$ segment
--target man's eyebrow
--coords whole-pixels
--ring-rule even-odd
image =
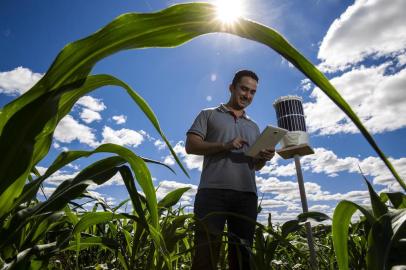
[[[243,88],[247,89],[251,91],[256,91],[256,89],[249,88],[249,87],[244,85],[240,85],[241,88]]]

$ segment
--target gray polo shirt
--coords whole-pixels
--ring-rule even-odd
[[[228,189],[256,193],[255,172],[253,160],[251,157],[245,156],[244,152],[253,144],[260,134],[257,124],[253,121],[244,113],[242,117],[236,118],[233,113],[222,104],[218,107],[205,109],[201,111],[190,128],[186,133],[193,133],[198,135],[208,142],[217,142],[226,143],[239,136],[249,142],[249,146],[245,145],[241,149],[204,156],[203,168],[199,185],[199,189],[205,188]]]

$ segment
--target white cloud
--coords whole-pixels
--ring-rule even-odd
[[[54,141],[53,146],[55,149],[59,149],[60,148],[60,144],[56,142],[55,143]]]
[[[328,205],[321,205],[317,204],[309,207],[309,211],[325,212],[332,210],[330,209],[332,208]]]
[[[213,73],[212,73],[210,77],[210,80],[213,82],[217,80],[217,74]]]
[[[281,224],[289,220],[292,220],[297,218],[297,216],[302,212],[300,211],[293,211],[285,212],[287,211],[282,212],[276,211],[270,211],[272,224]],[[268,213],[265,216],[264,214],[262,218],[265,222],[263,223],[267,224]],[[260,215],[259,218],[261,218]]]
[[[173,148],[173,149],[178,156],[186,166],[187,169],[191,170],[196,169],[202,172],[202,168],[204,156],[198,155],[187,154],[185,148],[184,143],[183,141],[179,141]],[[168,165],[172,165],[176,163],[172,155],[169,155],[165,157],[163,162]]]
[[[301,88],[303,91],[307,91],[311,89],[312,85],[311,81],[309,81],[311,80],[307,78],[302,80],[301,81]]]
[[[45,180],[45,183],[49,185],[55,186],[59,186],[62,182],[69,179],[72,179],[80,172],[78,171],[71,173],[69,173],[65,171],[58,170]]]
[[[143,136],[149,140],[147,141],[151,141],[151,142],[156,140],[154,137],[150,136],[147,132],[143,130],[139,130],[139,133]]]
[[[78,123],[72,116],[68,115],[62,118],[55,130],[54,135],[54,140],[65,143],[69,143],[75,140],[88,145],[94,147],[98,145],[98,143],[92,129],[86,126]]]
[[[68,167],[74,170],[78,170],[80,167],[81,166],[74,164],[70,163],[66,165]]]
[[[371,56],[387,56],[399,54],[406,48],[406,16],[403,15],[406,8],[406,1],[402,0],[392,0],[389,5],[386,0],[357,0],[352,6],[348,7],[346,11],[337,19],[333,22],[323,40],[319,49],[318,58],[322,60],[321,66],[324,70],[329,71],[342,70]]]
[[[340,158],[332,151],[324,148],[314,148],[315,154],[303,157],[301,160],[303,168],[306,170],[310,170],[316,173],[324,173],[331,177],[335,177],[340,172],[358,172],[358,166],[361,162],[360,160],[354,157],[350,157]]]
[[[42,189],[38,190],[38,194],[42,196],[43,196],[43,193],[48,197],[52,195],[52,193],[57,189],[53,187],[45,187],[41,190]]]
[[[360,166],[364,174],[368,175],[373,177],[373,184],[386,186],[391,192],[398,191],[402,192],[403,190],[397,182],[392,175],[389,170],[380,158],[374,157],[368,157],[360,162]],[[404,181],[406,178],[406,158],[401,158],[397,159],[389,158],[389,160],[400,176]]]
[[[123,115],[116,115],[111,118],[117,123],[115,124],[124,124],[126,122],[127,118],[127,116]]]
[[[162,150],[166,148],[166,146],[165,142],[159,139],[157,139],[154,143],[155,147],[156,146],[158,150]]]
[[[397,67],[399,68],[406,64],[406,54],[404,53],[397,56]]]
[[[288,207],[288,210],[296,210],[301,208],[294,202],[300,202],[300,197],[298,185],[296,181],[282,181],[274,177],[265,178],[261,177],[257,177],[256,179],[258,190],[269,195],[276,195],[271,199],[285,202]],[[322,189],[320,185],[316,183],[308,181],[304,183],[307,199],[309,202],[313,201],[317,202],[322,201],[332,201],[349,200],[360,203],[369,203],[369,194],[367,190],[357,191],[352,191],[345,193],[331,193]]]
[[[264,209],[280,208],[281,207],[291,207],[294,205],[299,205],[295,202],[287,201],[271,199],[263,199],[261,202],[261,207]]]
[[[99,99],[94,98],[90,96],[83,96],[78,100],[76,104],[83,106],[93,111],[97,111],[96,112],[106,109],[106,107],[103,102]]]
[[[4,72],[0,72],[0,93],[3,93],[7,95],[20,95],[24,93],[32,87],[36,83],[42,78],[43,74],[37,73],[32,72],[30,69],[19,66],[13,70]]]
[[[295,166],[293,163],[290,163],[286,165],[278,165],[274,163],[269,163],[264,167],[263,167],[261,171],[258,173],[263,174],[268,174],[278,176],[292,176],[296,175]]]
[[[208,102],[212,101],[212,95],[211,97],[210,95],[206,97],[206,101],[208,101]]]
[[[173,148],[176,154],[180,156],[188,169],[192,170],[193,169],[197,169],[200,171],[202,171],[203,160],[203,156],[199,155],[197,155],[187,154],[185,148],[184,143],[183,141],[179,141]]]
[[[281,63],[283,65],[288,65],[289,68],[295,68],[295,66],[284,58],[282,56]]]
[[[364,67],[354,69],[340,76],[333,78],[331,82],[350,105],[370,132],[375,133],[381,133],[387,131],[391,131],[406,127],[406,117],[400,117],[406,114],[406,91],[404,91],[406,84],[406,68],[394,74],[384,74],[388,64],[366,68]],[[344,114],[319,88],[315,88],[310,95],[315,101],[304,103],[304,109],[306,117],[306,122],[310,132],[316,132],[322,135],[341,133],[357,133],[359,132],[354,125]]]
[[[97,121],[102,119],[101,114],[97,112],[86,108],[84,108],[80,114],[81,119],[85,122],[89,124],[90,123],[94,121]]]
[[[114,130],[111,128],[107,126],[105,126],[102,133],[103,139],[102,143],[112,143],[124,146],[129,145],[133,147],[137,147],[139,145],[143,142],[144,138],[142,134],[136,131],[130,129],[126,129]]]
[[[336,177],[340,173],[344,172],[349,173],[359,173],[359,166],[366,176],[372,176],[372,183],[386,186],[393,191],[397,190],[398,191],[402,190],[401,188],[383,162],[379,157],[368,157],[361,159],[354,157],[347,157],[339,158],[333,151],[323,148],[314,148],[315,154],[306,156],[301,158],[302,169],[306,171],[310,171],[314,173],[323,173],[330,177]],[[295,176],[296,174],[294,163],[292,162],[286,165],[279,164],[280,158],[275,161],[267,164],[259,173],[260,175],[279,176]],[[388,158],[402,178],[406,178],[406,158],[400,158],[398,159]],[[279,185],[278,180],[274,184]],[[272,180],[269,184],[273,184]]]
[[[43,175],[46,171],[48,168],[40,166],[35,166],[35,167],[38,171],[40,174],[41,175]]]
[[[169,166],[171,166],[175,164],[175,160],[174,160],[173,156],[169,155],[165,157],[163,163]]]

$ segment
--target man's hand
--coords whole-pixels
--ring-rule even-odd
[[[269,149],[262,149],[255,158],[258,159],[262,159],[268,161],[272,159],[274,157],[275,153],[275,149],[271,148],[267,148]]]
[[[229,150],[240,149],[244,146],[244,144],[248,145],[248,142],[245,140],[239,137],[237,137],[235,138],[224,145],[225,149],[229,151]]]
[[[255,165],[255,170],[260,170],[265,166],[266,162],[270,160],[274,157],[275,153],[275,149],[271,148],[269,149],[265,149],[261,150],[258,154],[254,159]]]

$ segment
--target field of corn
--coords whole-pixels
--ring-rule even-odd
[[[153,47],[175,47],[206,33],[225,32],[261,43],[274,50],[290,62],[324,92],[354,123],[391,172],[394,180],[406,191],[406,185],[350,107],[324,75],[273,29],[241,18],[234,27],[225,27],[214,20],[214,8],[211,4],[195,3],[176,5],[156,13],[121,15],[97,32],[84,39],[69,44],[60,52],[43,78],[27,92],[3,107],[0,112],[0,211],[0,269],[190,269],[194,249],[193,240],[193,228],[199,221],[176,204],[188,188],[175,189],[158,202],[147,164],[160,162],[138,156],[130,150],[118,145],[104,144],[91,151],[70,151],[61,153],[43,175],[35,167],[49,153],[54,130],[61,119],[69,113],[79,98],[103,86],[112,85],[121,87],[145,114],[167,145],[180,168],[187,174],[165,136],[152,110],[142,97],[123,81],[106,74],[90,75],[93,66],[102,59],[122,50]],[[339,201],[332,217],[314,212],[303,214],[281,225],[274,225],[270,216],[266,225],[257,223],[254,245],[251,254],[253,269],[311,269],[304,222],[308,219],[319,221],[330,220],[331,225],[318,225],[313,227],[319,269],[390,269],[394,266],[406,264],[406,196],[404,192],[377,194],[365,178],[370,193],[370,205],[359,205],[349,201]],[[87,157],[97,153],[109,153],[109,157],[97,161],[85,168],[75,177],[61,183],[49,198],[39,201],[36,196],[41,191],[43,182],[55,172],[76,159]],[[113,208],[87,191],[87,187],[92,184],[101,185],[118,173],[122,176],[129,198]],[[227,243],[221,249],[219,269],[227,269]],[[84,199],[96,202],[92,210],[87,210],[80,204]],[[351,218],[358,209],[361,213],[361,220],[351,224]],[[132,203],[132,211],[125,213],[118,210],[127,203]],[[222,239],[226,242],[227,231]]]

